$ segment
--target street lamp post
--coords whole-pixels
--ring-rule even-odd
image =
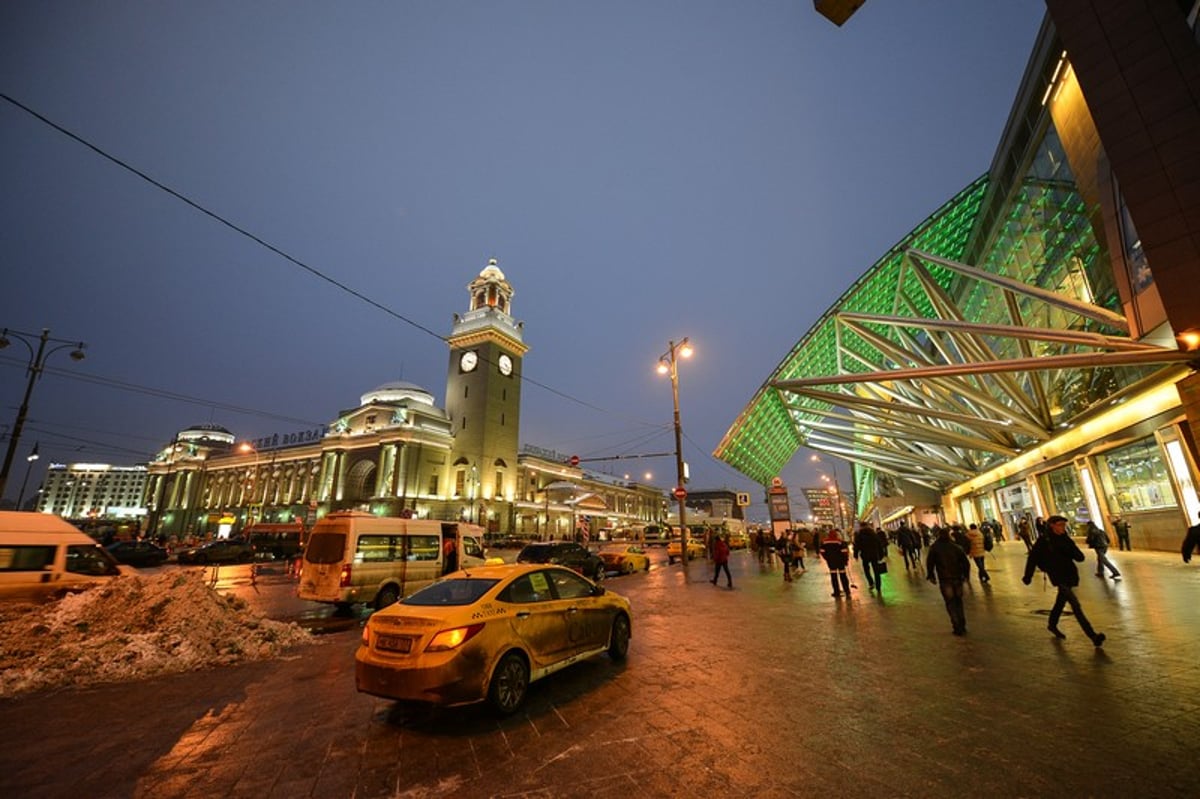
[[[254,523],[254,502],[255,494],[257,494],[261,476],[258,472],[259,468],[259,452],[257,448],[248,442],[244,442],[238,446],[238,451],[244,454],[253,453],[254,457],[254,467],[250,481],[250,488],[248,494],[246,525],[248,527]]]
[[[687,549],[688,529],[686,523],[686,494],[679,401],[677,361],[678,357],[690,358],[693,350],[686,336],[680,343],[669,341],[669,350],[660,357],[657,369],[660,374],[668,374],[671,380],[674,413],[673,417],[677,476],[676,486],[673,493],[678,502],[678,507],[681,542],[680,556],[686,581],[688,560]]]
[[[39,443],[35,442],[33,449],[27,457],[27,466],[26,470],[17,499],[16,506],[17,511],[21,511],[21,505],[27,485],[33,462],[39,459]]]
[[[38,338],[36,352],[33,346],[33,334],[6,328],[0,333],[0,349],[8,347],[13,338],[27,346],[30,355],[27,367],[28,379],[22,402],[12,429],[3,463],[0,467],[0,498],[3,498],[11,467],[27,415],[29,403],[34,386],[44,370],[46,360],[55,352],[70,347],[75,348],[69,353],[72,360],[79,361],[84,359],[84,342],[75,342],[51,338],[49,329],[44,329]],[[47,349],[47,344],[55,345]]]

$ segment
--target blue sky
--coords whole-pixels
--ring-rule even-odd
[[[0,5],[0,91],[386,309],[351,296],[114,164],[8,102],[0,100],[0,326],[87,341],[88,359],[75,365],[60,352],[48,366],[196,398],[189,403],[49,373],[37,385],[8,493],[14,495],[26,452],[38,439],[45,460],[127,462],[145,459],[184,425],[214,421],[246,439],[328,422],[378,384],[404,378],[445,399],[446,348],[453,313],[467,308],[466,284],[494,257],[515,288],[513,315],[526,323],[525,376],[555,391],[526,386],[521,442],[592,458],[672,449],[670,384],[652,368],[670,340],[690,336],[697,355],[680,366],[681,409],[693,488],[758,489],[709,454],[768,374],[827,308],[891,245],[989,166],[1044,12],[1042,0],[871,0],[841,29],[814,13],[811,2],[548,2],[38,2],[18,0]],[[24,387],[24,347],[0,351],[0,425],[11,425]],[[672,458],[614,465],[671,486]],[[800,457],[783,474],[795,488],[818,481]]]

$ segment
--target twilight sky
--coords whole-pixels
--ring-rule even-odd
[[[709,454],[766,377],[827,308],[888,248],[989,166],[1044,12],[1043,0],[871,0],[841,29],[816,14],[810,1],[620,0],[516,0],[445,2],[74,2],[13,0],[0,4],[0,92],[324,275],[326,281],[114,163],[0,97],[0,327],[86,341],[88,358],[79,364],[56,352],[36,388],[6,495],[15,498],[34,441],[47,461],[133,463],[146,460],[182,427],[211,421],[246,439],[329,424],[369,389],[398,378],[424,386],[443,404],[452,314],[468,309],[466,285],[494,256],[514,288],[513,316],[525,322],[527,379],[523,397],[521,442],[589,458],[672,451],[670,385],[653,367],[672,339],[691,338],[697,354],[680,366],[681,414],[692,487],[751,491],[762,517],[761,490]],[[25,347],[0,350],[0,430],[7,434],[24,391]],[[673,485],[674,458],[593,462],[595,468]],[[819,483],[813,464],[800,454],[782,475],[793,489]]]

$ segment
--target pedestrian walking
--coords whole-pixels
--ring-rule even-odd
[[[1105,634],[1096,632],[1088,620],[1074,591],[1080,580],[1075,563],[1085,561],[1085,556],[1067,533],[1067,518],[1055,514],[1045,521],[1049,533],[1039,539],[1029,553],[1022,581],[1027,585],[1031,584],[1034,570],[1042,570],[1057,589],[1057,596],[1049,616],[1048,630],[1057,638],[1062,639],[1066,637],[1057,626],[1065,605],[1070,605],[1077,622],[1096,647],[1101,647],[1106,639]]]
[[[1196,524],[1188,528],[1183,541],[1181,553],[1184,562],[1189,564],[1194,549],[1200,545],[1200,524]]]
[[[788,544],[789,546],[788,551],[790,558],[793,572],[806,572],[804,557],[805,551],[805,545],[801,537],[801,531],[792,531],[789,536]]]
[[[1031,550],[1033,545],[1031,540],[1030,523],[1027,516],[1022,516],[1018,523],[1017,530],[1017,534],[1027,548],[1027,553]]]
[[[785,582],[793,582],[792,568],[790,541],[789,543],[790,532],[784,532],[775,540],[775,551],[783,566],[783,578]]]
[[[849,551],[847,543],[841,539],[839,528],[830,528],[820,548],[820,556],[824,559],[829,570],[830,578],[833,591],[832,596],[839,599],[843,593],[848,597],[850,593],[851,586],[847,573],[847,569],[849,562]]]
[[[961,525],[956,524],[950,526],[950,535],[953,543],[960,547],[965,553],[969,553],[971,546],[965,530]],[[968,573],[966,583],[970,586],[970,577]]]
[[[724,534],[716,537],[713,546],[712,555],[714,563],[714,576],[711,581],[712,585],[716,585],[723,569],[727,580],[727,587],[732,590],[732,579],[728,564],[730,553],[730,548],[728,544],[728,534]]]
[[[906,569],[920,569],[919,539],[916,532],[902,523],[897,532],[898,545],[901,550]]]
[[[1096,577],[1104,577],[1103,569],[1107,568],[1110,572],[1113,580],[1122,578],[1120,572],[1106,557],[1110,542],[1107,533],[1093,522],[1089,521],[1087,526],[1086,543],[1097,554]]]
[[[965,552],[951,540],[948,529],[943,528],[929,550],[926,564],[927,580],[939,586],[952,626],[953,635],[960,636],[966,634],[966,621],[963,603],[964,585],[970,572],[970,563]]]
[[[975,523],[971,523],[966,532],[966,537],[968,544],[967,554],[976,564],[979,580],[982,585],[991,581],[986,569],[985,558],[987,550],[985,535]]]
[[[1131,551],[1131,547],[1129,534],[1130,524],[1119,515],[1114,515],[1111,519],[1113,529],[1118,539],[1119,551]]]
[[[886,553],[886,545],[883,538],[871,528],[869,524],[862,521],[854,540],[854,557],[860,560],[869,586],[869,590],[873,592],[882,590],[882,583],[881,579],[886,567],[881,565]]]

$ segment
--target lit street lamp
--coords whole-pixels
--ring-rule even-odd
[[[39,459],[39,443],[35,442],[33,449],[27,457],[27,467],[18,496],[15,509],[20,511],[25,491],[28,481],[33,462]]]
[[[68,348],[73,348],[70,354],[71,359],[77,361],[84,359],[84,342],[75,342],[51,338],[49,329],[44,329],[37,339],[38,344],[35,352],[33,345],[33,334],[6,328],[0,334],[0,349],[7,348],[13,338],[27,346],[30,355],[27,366],[28,380],[22,402],[12,429],[3,463],[0,467],[0,500],[3,497],[11,467],[27,415],[29,403],[34,386],[44,370],[45,361],[55,352]],[[55,345],[46,350],[48,342]]]
[[[668,374],[671,381],[674,412],[674,428],[677,480],[673,493],[678,502],[681,539],[680,557],[686,581],[688,560],[687,550],[688,530],[686,523],[686,496],[684,464],[682,453],[682,437],[679,404],[677,357],[690,358],[693,351],[686,336],[678,345],[674,341],[670,341],[668,351],[660,356],[657,371],[661,374]]]
[[[244,442],[238,446],[238,451],[244,454],[254,453],[254,469],[249,481],[250,484],[248,494],[246,526],[252,525],[255,521],[254,514],[255,496],[258,492],[258,488],[261,476],[259,472],[259,452],[257,448],[248,442]],[[265,480],[262,480],[263,488],[265,493]]]

